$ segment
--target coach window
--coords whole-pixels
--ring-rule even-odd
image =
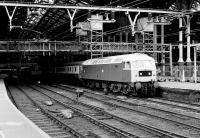
[[[84,70],[83,69],[82,65],[81,67],[80,65],[80,71]]]

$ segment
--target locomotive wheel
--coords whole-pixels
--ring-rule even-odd
[[[91,84],[87,81],[82,83],[84,83],[84,87],[85,85],[88,89],[90,85]]]
[[[147,87],[142,87],[140,91],[142,97],[143,96],[145,97],[148,96],[148,92]]]
[[[155,97],[156,93],[156,88],[154,87],[153,86],[150,92],[149,93],[150,98],[151,97]]]
[[[115,84],[113,88],[113,92],[115,93],[120,92],[118,90],[118,86]]]
[[[136,87],[132,88],[131,95],[135,97],[139,96],[138,95],[137,90],[136,92],[135,88]]]
[[[95,83],[94,82],[90,82],[90,86],[88,86],[92,89],[96,88],[95,87]]]
[[[97,89],[100,89],[100,84],[101,83],[97,82],[96,81],[95,86]]]
[[[122,89],[121,90],[123,95],[127,95],[129,92],[127,88],[129,86],[122,86]]]

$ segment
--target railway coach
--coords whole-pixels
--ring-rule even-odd
[[[62,66],[58,67],[56,67],[55,72],[60,75],[64,78],[66,77],[67,74],[67,81],[73,82],[74,83],[78,83],[79,85],[80,81],[80,75],[79,77],[80,72],[82,69],[82,61],[78,62],[76,62],[68,63]]]

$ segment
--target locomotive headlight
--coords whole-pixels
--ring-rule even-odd
[[[137,91],[138,90],[141,88],[141,83],[137,82],[135,85]]]
[[[158,82],[154,82],[154,87],[157,88],[159,87],[159,83]]]

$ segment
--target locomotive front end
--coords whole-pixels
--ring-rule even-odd
[[[156,93],[156,87],[157,89],[159,85],[158,84],[156,74],[156,68],[155,61],[152,59],[148,59],[146,60],[141,60],[133,61],[132,66],[133,66],[132,73],[132,82],[134,83],[135,87],[136,90],[138,94],[143,95],[147,95],[154,96]]]

